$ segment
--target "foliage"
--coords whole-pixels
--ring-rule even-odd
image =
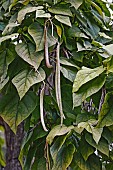
[[[24,170],[34,170],[39,169],[65,170],[69,167],[69,170],[99,170],[103,169],[108,170],[113,167],[113,112],[112,100],[113,96],[113,38],[111,14],[109,9],[113,7],[113,3],[109,4],[104,0],[54,0],[54,2],[51,0],[1,0],[0,15],[0,91],[3,96],[0,103],[0,115],[15,133],[18,125],[24,120],[25,135],[21,149],[20,158]],[[1,163],[5,167],[4,159]],[[0,155],[3,155],[1,149]]]

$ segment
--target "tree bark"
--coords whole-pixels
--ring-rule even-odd
[[[0,124],[4,126],[5,130],[6,146],[6,168],[5,166],[4,170],[22,170],[22,168],[19,160],[18,159],[20,152],[22,142],[24,135],[24,125],[23,121],[17,128],[17,131],[15,135],[14,133],[10,128],[3,120],[4,119],[0,119],[1,120],[3,121],[0,121]]]

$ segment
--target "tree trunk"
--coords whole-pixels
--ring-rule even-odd
[[[20,151],[22,141],[24,134],[24,123],[22,122],[17,128],[17,132],[15,135],[14,133],[10,128],[3,120],[2,118],[2,124],[0,120],[0,124],[4,126],[5,130],[6,146],[6,168],[5,166],[4,170],[22,170],[22,168],[19,160],[18,159]]]

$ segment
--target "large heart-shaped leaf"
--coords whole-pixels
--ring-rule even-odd
[[[96,143],[95,143],[91,135],[90,134],[86,134],[86,136],[85,137],[87,142],[92,146],[96,148],[98,149],[96,150],[98,150],[104,154],[108,156],[109,156],[109,148],[108,144],[106,140],[102,138],[97,145]]]
[[[35,46],[33,44],[29,43],[28,44],[24,43],[19,43],[21,44],[17,44],[15,49],[16,49],[17,54],[24,60],[28,63],[36,69],[34,70],[37,70],[39,66],[40,65],[42,60],[43,60],[44,56],[44,53],[42,52],[35,52]]]
[[[55,18],[60,22],[71,27],[71,25],[70,18],[68,16],[56,15],[55,14]]]
[[[74,127],[75,126],[70,126],[68,127],[64,125],[63,124],[61,128],[61,125],[58,125],[56,126],[51,130],[46,139],[47,142],[51,145],[51,144],[53,141],[53,140],[56,136],[60,136],[65,134],[71,131]]]
[[[36,73],[34,69],[30,70],[26,70],[28,69],[22,71],[18,74],[12,79],[12,83],[14,84],[17,89],[18,93],[20,97],[21,100],[23,97],[30,88],[31,86],[44,80],[45,78],[45,74],[44,70],[40,68],[41,69],[37,72]]]
[[[29,13],[33,12],[39,9],[43,9],[43,6],[33,7],[29,5],[27,6],[26,6],[18,12],[18,15],[17,20],[20,24],[22,22],[25,17],[26,14]]]
[[[75,0],[77,1],[73,0],[66,0],[66,2],[72,3],[70,4],[76,8],[74,9],[78,9],[83,2],[83,0]]]
[[[36,13],[36,18],[50,18],[51,16],[51,14],[49,13],[47,13],[43,10],[37,10]]]
[[[25,119],[29,116],[36,107],[37,102],[37,98],[35,94],[32,92],[28,92],[25,96],[21,101],[19,101],[19,97],[15,91],[14,89],[13,91],[12,91],[6,95],[2,97],[1,101],[0,102],[0,115],[4,120],[10,127],[14,132],[16,131],[16,127]]]
[[[50,8],[48,8],[49,12],[56,14],[64,15],[68,16],[72,16],[72,14],[69,8],[69,6],[65,5],[61,4],[63,5],[59,4],[57,5],[56,5]]]
[[[87,160],[90,155],[94,153],[94,148],[90,145],[88,144],[90,143],[86,142],[86,141],[83,136],[80,142],[80,151],[85,161]]]
[[[93,138],[98,145],[98,143],[100,139],[103,131],[103,128],[100,128],[94,127],[94,124],[98,122],[95,120],[89,120],[85,122],[81,122],[78,124],[78,128],[84,128],[90,133],[92,133],[93,137]]]
[[[60,150],[65,142],[68,135],[64,135],[59,137],[58,137],[51,147],[50,146],[50,151],[53,161],[56,161],[57,155]]]
[[[28,29],[29,34],[32,36],[35,42],[36,46],[36,51],[40,51],[44,49],[44,32],[43,27],[42,27],[36,22],[35,22],[31,24]],[[55,43],[56,45],[56,41],[55,38],[54,38],[48,33],[47,35],[48,47],[53,46]]]
[[[76,75],[76,71],[74,71],[68,68],[62,67],[61,66],[61,71],[64,77],[71,81],[72,83],[74,80]]]
[[[100,127],[109,126],[113,125],[113,120],[112,122],[113,118],[113,107],[112,102],[113,94],[112,93],[108,93],[105,97],[104,104],[103,102],[102,108],[99,115],[99,121],[98,126]]]
[[[74,81],[73,88],[73,92],[77,92],[80,87],[84,84],[88,82],[96,77],[98,77],[101,73],[105,71],[105,67],[104,69],[103,66],[102,66],[92,69],[84,67],[82,67],[82,69],[78,71],[78,72]]]
[[[104,84],[106,79],[105,75],[102,75],[98,77],[93,80],[92,80],[81,87],[78,91],[79,92],[73,93],[73,107],[76,107],[82,104],[82,103],[85,99],[93,94],[94,94],[100,90]]]
[[[68,167],[72,161],[74,152],[75,152],[75,146],[72,144],[67,145],[69,146],[63,146],[59,151],[57,154],[57,155],[55,160],[53,156],[53,158],[54,166],[53,164],[52,170],[57,170],[55,169],[60,170],[66,170],[67,167],[68,169]]]

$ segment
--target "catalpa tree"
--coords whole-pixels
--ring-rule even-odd
[[[0,128],[1,132],[0,143],[0,164],[6,170],[59,170],[108,170],[113,169],[113,78],[113,39],[112,14],[113,4],[103,0],[21,0],[1,0],[0,5],[0,95]]]

